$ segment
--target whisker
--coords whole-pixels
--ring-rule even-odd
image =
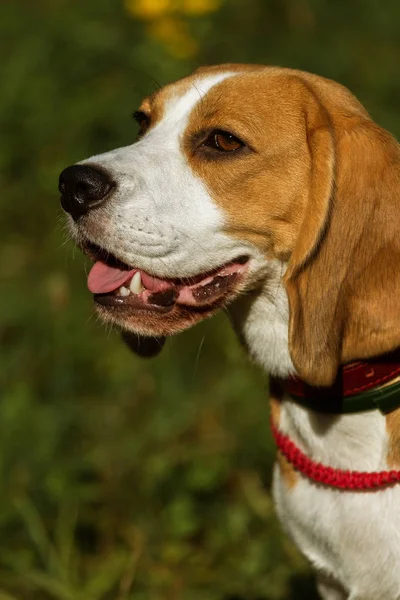
[[[193,373],[192,380],[193,381],[194,381],[195,377],[197,373],[197,370],[200,358],[201,351],[203,347],[205,339],[205,335],[207,335],[204,333],[200,342],[198,350],[196,356]]]

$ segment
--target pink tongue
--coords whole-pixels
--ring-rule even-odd
[[[126,282],[131,279],[138,269],[126,270],[120,269],[116,267],[112,267],[98,260],[92,268],[88,276],[87,286],[90,291],[95,294],[102,294],[111,292],[119,288]],[[163,291],[173,287],[172,283],[149,275],[143,271],[140,270],[142,282],[145,288],[153,293]]]
[[[123,270],[116,267],[112,267],[100,261],[97,261],[92,268],[88,276],[87,286],[90,291],[95,294],[107,293],[117,289],[133,276],[137,269],[128,270]]]

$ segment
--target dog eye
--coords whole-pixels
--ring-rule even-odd
[[[150,117],[145,112],[141,111],[136,111],[133,113],[133,117],[139,125],[140,129],[139,128],[138,139],[143,136],[146,132],[150,125]]]
[[[221,152],[233,152],[239,149],[244,146],[244,143],[234,135],[226,131],[218,130],[212,132],[212,133],[202,145],[208,147],[212,148]]]

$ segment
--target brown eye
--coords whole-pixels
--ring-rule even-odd
[[[235,151],[244,146],[243,142],[231,133],[224,131],[219,130],[213,132],[203,145],[210,147],[222,152],[231,152]]]
[[[150,123],[150,117],[145,112],[141,111],[137,111],[133,113],[133,117],[139,125],[140,129],[139,128],[138,139],[144,135],[149,127]]]

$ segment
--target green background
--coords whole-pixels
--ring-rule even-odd
[[[1,90],[0,95],[0,248],[1,257],[0,334],[1,338],[0,461],[0,600],[262,600],[316,598],[309,568],[282,532],[276,520],[269,490],[274,453],[269,431],[266,378],[246,361],[223,315],[169,341],[159,358],[145,362],[133,356],[117,337],[94,319],[85,280],[88,264],[68,240],[57,191],[58,173],[66,166],[89,155],[133,142],[137,129],[130,116],[142,97],[202,64],[224,62],[256,62],[301,68],[339,80],[355,92],[376,120],[396,134],[400,133],[400,4],[397,0],[374,2],[355,0],[152,0],[128,0],[3,0],[0,5]]]

